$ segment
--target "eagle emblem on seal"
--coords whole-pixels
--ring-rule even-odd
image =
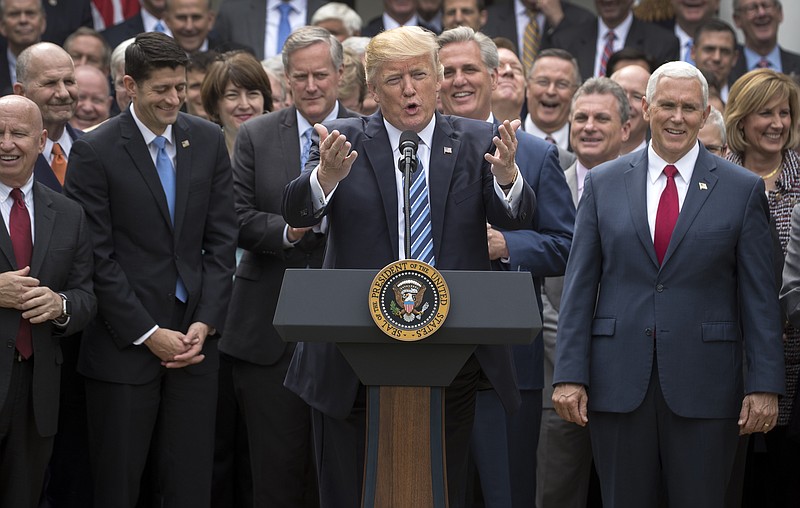
[[[417,319],[421,319],[421,315],[427,310],[429,303],[423,303],[426,287],[418,281],[411,279],[406,279],[398,282],[392,286],[395,297],[396,306],[392,305],[393,313],[407,322],[411,322]]]

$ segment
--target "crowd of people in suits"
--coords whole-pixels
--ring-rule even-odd
[[[784,13],[780,0],[732,0],[734,26],[719,18],[720,0],[594,0],[594,12],[565,0],[383,0],[383,14],[364,21],[351,1],[295,0],[0,0],[0,237],[0,319],[7,346],[0,365],[0,507],[359,507],[363,487],[366,391],[334,344],[284,343],[271,323],[286,268],[380,268],[403,256],[402,174],[396,170],[400,132],[417,132],[429,221],[430,263],[441,269],[530,272],[544,329],[529,346],[478,346],[445,394],[446,472],[450,507],[792,507],[800,505],[800,485],[794,479],[800,455],[800,213],[800,55],[777,44]]]

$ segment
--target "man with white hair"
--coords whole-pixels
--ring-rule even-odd
[[[347,5],[339,2],[330,2],[320,7],[312,16],[310,24],[325,28],[341,42],[350,37],[356,36],[360,36],[361,31],[361,27],[363,23],[362,18],[351,8]]]
[[[712,106],[708,117],[705,124],[698,134],[698,139],[709,152],[720,157],[725,157],[727,151],[726,132],[723,115],[720,111]]]
[[[589,429],[604,505],[622,508],[658,506],[659,492],[665,492],[669,507],[723,507],[740,434],[771,431],[777,420],[777,398],[784,390],[782,318],[777,296],[768,208],[762,179],[744,169],[710,154],[696,139],[709,113],[707,81],[693,65],[678,61],[662,65],[650,78],[643,107],[653,135],[649,147],[594,168],[585,179],[565,281],[556,346],[553,402],[560,417]],[[743,351],[748,361],[746,380],[743,375]]]

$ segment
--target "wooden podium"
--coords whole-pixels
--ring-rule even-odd
[[[367,390],[367,432],[362,504],[363,508],[448,508],[444,441],[444,387],[449,386],[478,344],[529,344],[542,329],[532,277],[528,272],[503,272],[441,271],[451,294],[449,314],[443,326],[428,338],[415,342],[399,342],[380,331],[371,317],[368,306],[369,289],[376,270],[286,270],[273,324],[284,340],[294,342],[335,342]],[[311,293],[316,301],[334,302],[308,312],[307,299]]]

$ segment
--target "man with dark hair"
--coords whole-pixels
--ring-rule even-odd
[[[237,233],[229,158],[220,128],[179,111],[186,94],[186,54],[173,39],[158,32],[140,34],[126,50],[124,84],[132,106],[74,143],[64,192],[84,206],[95,243],[95,285],[99,303],[98,317],[84,332],[78,369],[86,376],[90,445],[95,487],[94,506],[110,508],[135,506],[146,462],[152,468],[154,492],[145,492],[158,506],[208,508],[210,503],[218,360],[216,338],[223,327],[231,289]]]
[[[606,70],[606,77],[611,77],[615,72],[628,65],[638,65],[649,73],[648,74],[652,73],[656,66],[652,58],[643,51],[632,47],[626,47],[611,54],[608,60]]]
[[[487,20],[487,12],[484,0],[444,0],[442,4],[442,25],[444,30],[452,29],[458,26],[469,26],[476,32],[481,31]]]
[[[64,49],[70,54],[76,66],[83,65],[90,65],[97,68],[108,77],[110,73],[111,59],[112,50],[104,38],[95,29],[88,27],[81,27],[68,36],[63,45]]]
[[[711,74],[719,87],[719,95],[722,102],[727,102],[729,90],[729,79],[734,66],[739,58],[739,53],[736,34],[733,28],[727,23],[718,19],[712,19],[699,26],[694,36],[694,43],[692,49],[692,58],[697,68],[704,72]]]
[[[203,106],[201,93],[203,82],[207,73],[209,66],[219,57],[219,53],[212,51],[198,51],[190,54],[187,66],[187,81],[186,100],[184,104],[184,110],[188,113],[208,120],[209,118]]]

